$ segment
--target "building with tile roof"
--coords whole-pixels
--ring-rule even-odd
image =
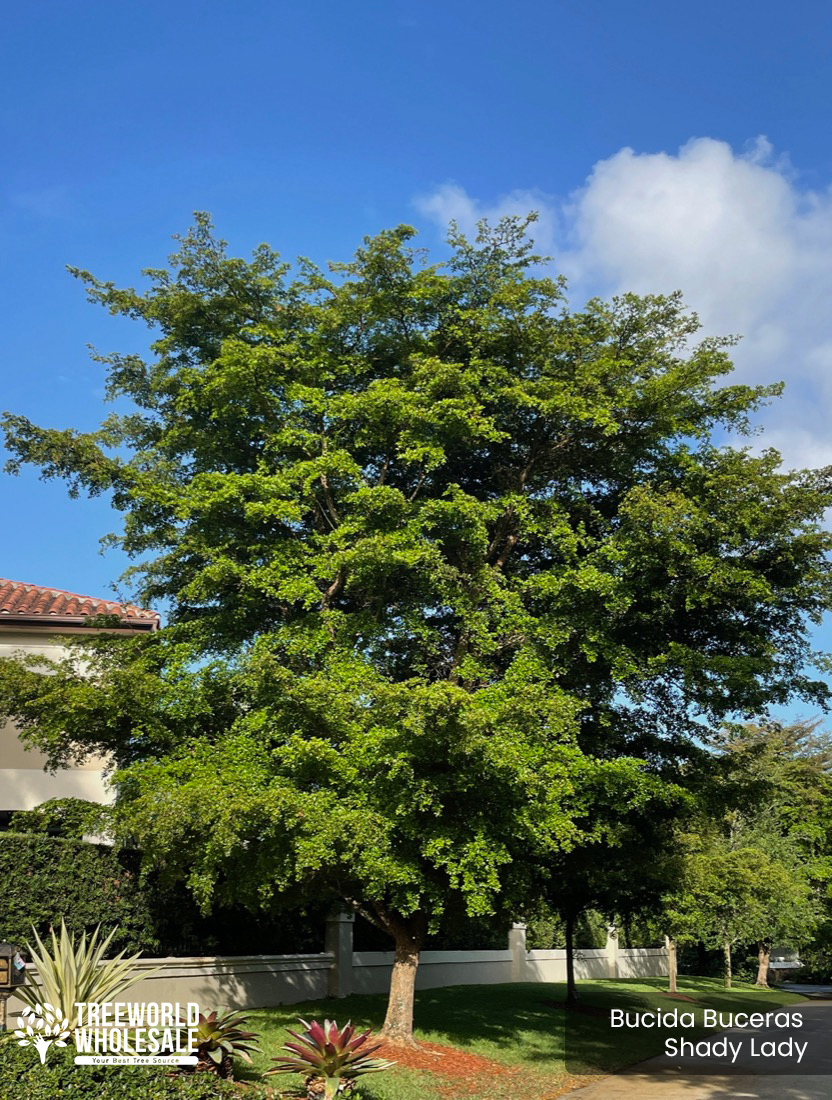
[[[0,578],[0,657],[11,657],[20,652],[56,660],[65,653],[60,636],[110,629],[132,633],[154,631],[161,626],[159,615],[131,604],[73,593],[65,590]],[[103,775],[107,762],[98,758],[88,760],[83,766],[63,769],[53,776],[44,770],[45,756],[21,743],[14,723],[0,724],[0,829],[6,824],[13,811],[32,808],[50,798],[71,797],[104,802],[111,800]]]
[[[0,578],[0,630],[10,625],[45,626],[53,630],[57,624],[62,628],[87,628],[88,619],[100,616],[113,616],[119,619],[119,625],[135,631],[159,629],[160,621],[158,614],[133,605],[95,597],[83,596],[60,589],[40,586]]]

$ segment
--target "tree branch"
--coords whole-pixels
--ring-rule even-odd
[[[323,610],[330,609],[332,601],[340,592],[344,586],[346,578],[346,570],[344,566],[340,566],[334,580],[325,591],[322,598],[321,605]]]
[[[328,507],[331,520],[334,521],[333,529],[341,524],[341,517],[332,495],[329,485],[326,473],[320,473],[320,482],[324,490],[324,496]]]

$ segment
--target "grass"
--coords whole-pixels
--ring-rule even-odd
[[[461,986],[418,992],[416,1000],[417,1040],[454,1047],[487,1059],[514,1071],[474,1083],[451,1084],[446,1076],[399,1067],[363,1080],[360,1100],[446,1100],[455,1095],[473,1100],[545,1100],[571,1084],[576,1075],[611,1073],[662,1051],[668,1030],[611,1030],[606,1009],[695,1011],[699,1024],[704,1007],[723,1011],[764,1011],[806,1002],[798,995],[741,984],[728,991],[715,979],[679,977],[679,992],[693,1001],[668,998],[664,979],[579,982],[581,1012],[564,1012],[565,985],[540,983],[487,986]],[[336,1018],[341,1024],[350,1019],[361,1027],[380,1027],[385,1012],[384,996],[354,996],[249,1012],[250,1027],[260,1033],[264,1054],[256,1058],[254,1070],[262,1073],[287,1037],[285,1027],[295,1027],[298,1017]],[[275,1085],[283,1083],[281,1076],[268,1079]]]

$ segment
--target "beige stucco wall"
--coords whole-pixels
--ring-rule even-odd
[[[347,967],[346,988],[356,993],[386,993],[389,987],[392,952],[348,952],[347,958],[331,952],[308,955],[142,959],[135,965],[142,978],[122,999],[134,1002],[198,1002],[204,1011],[222,1005],[232,1008],[253,1008],[296,1003],[332,995],[332,972]],[[460,985],[499,984],[514,982],[563,983],[566,979],[565,950],[526,952],[518,940],[513,951],[424,951],[417,974],[417,988],[426,989]],[[667,976],[667,952],[663,949],[619,949],[612,959],[609,948],[577,952],[575,969],[578,980]],[[13,997],[9,1003],[9,1019],[22,1010],[22,1002]]]
[[[662,948],[647,948],[617,949],[612,953],[609,943],[607,949],[580,949],[575,952],[575,975],[578,980],[599,980],[619,978],[662,977],[667,975],[667,951]],[[550,950],[534,950],[527,953],[520,980],[532,982],[566,982],[566,951],[562,949]]]
[[[509,983],[512,979],[512,955],[510,951],[485,950],[481,951],[426,951],[422,952],[416,979],[417,989],[427,989],[453,985],[465,985]],[[355,993],[382,993],[388,990],[394,957],[393,952],[355,952],[352,976],[352,988]]]
[[[51,798],[75,797],[93,801],[110,802],[112,798],[103,776],[106,762],[99,758],[92,758],[81,767],[63,769],[53,775],[44,771],[45,757],[39,752],[23,745],[19,739],[17,730],[13,723],[0,724],[0,811],[30,809]],[[48,632],[41,630],[3,630],[0,634],[0,658],[12,657],[21,652],[50,659],[59,659],[65,651]]]

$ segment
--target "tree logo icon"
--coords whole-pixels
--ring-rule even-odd
[[[66,1046],[66,1040],[69,1036],[69,1021],[61,1012],[50,1004],[46,1003],[26,1008],[18,1019],[18,1028],[14,1032],[20,1046],[33,1045],[38,1051],[41,1063],[45,1064],[47,1050],[51,1044],[62,1047]]]

